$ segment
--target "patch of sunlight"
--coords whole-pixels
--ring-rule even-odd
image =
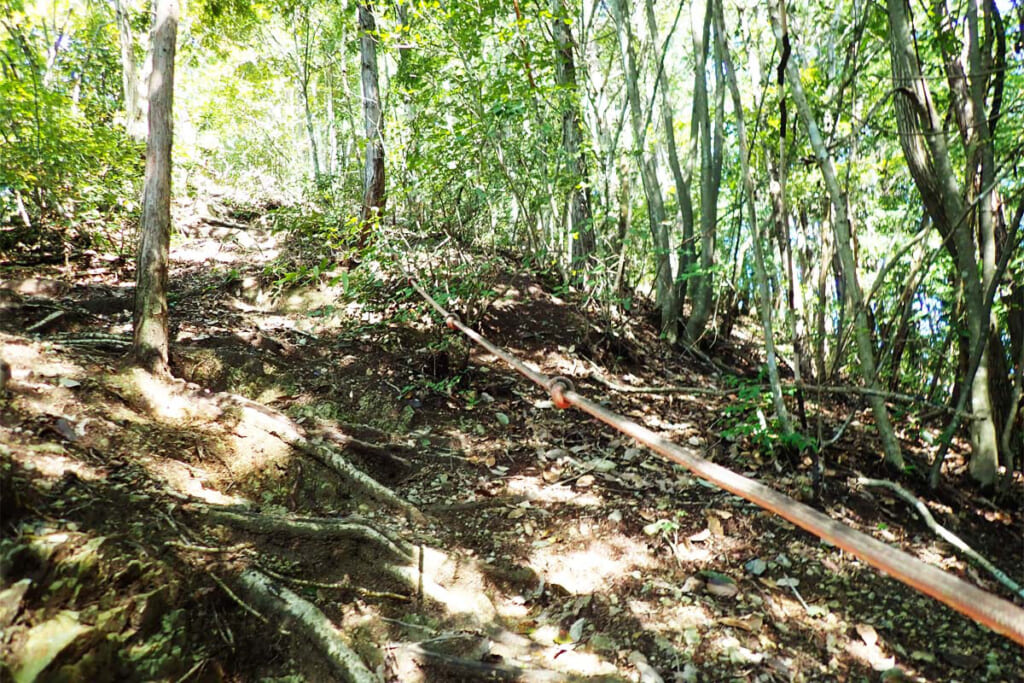
[[[210,415],[210,406],[198,400],[188,391],[182,391],[183,386],[153,375],[139,368],[131,368],[126,374],[126,378],[139,393],[139,397],[150,414],[165,420],[181,420],[193,418],[201,418],[208,419],[216,416]]]
[[[177,262],[188,262],[200,264],[212,261],[222,263],[233,263],[240,260],[239,254],[223,249],[223,245],[220,241],[212,240],[200,240],[184,245],[177,245],[174,249],[173,259]]]
[[[228,433],[225,442],[227,453],[221,453],[233,475],[258,472],[274,465],[283,465],[291,455],[291,447],[266,430],[243,419]]]
[[[714,620],[713,616],[702,603],[688,604],[678,603],[661,616],[659,620],[661,624],[671,630],[681,631],[688,628],[707,626],[711,625]]]
[[[11,337],[0,334],[0,343],[3,358],[11,366],[11,379],[36,388],[52,389],[53,385],[45,380],[53,380],[59,383],[61,379],[72,379],[80,382],[86,375],[81,367],[73,363],[67,362],[51,353],[41,352],[41,347],[33,344],[10,343]]]
[[[47,478],[58,480],[64,477],[66,473],[71,472],[81,479],[88,481],[96,481],[105,479],[106,474],[101,470],[80,461],[67,457],[55,451],[64,449],[58,444],[43,444],[39,447],[28,447],[28,452],[23,452],[21,448],[13,449],[13,459],[21,465],[26,471],[34,471]],[[51,485],[55,482],[47,482],[42,485]]]
[[[553,667],[557,666],[560,671],[565,671],[584,676],[612,676],[619,673],[617,668],[612,664],[604,660],[596,654],[574,650],[567,650],[562,647],[548,649],[546,656],[548,666]]]
[[[548,361],[554,364],[555,368],[554,374],[568,378],[576,378],[586,376],[588,370],[580,360],[575,358],[567,358],[559,353],[551,352],[548,356]]]
[[[385,565],[383,571],[403,578],[403,582],[419,586],[426,597],[442,606],[448,614],[469,617],[479,625],[492,621],[497,615],[496,609],[481,589],[483,584],[480,576],[469,568],[453,560],[440,570],[442,571],[420,573],[416,567],[407,565]]]
[[[672,548],[674,556],[683,564],[691,563],[697,565],[709,562],[714,554],[710,548],[703,546],[699,546],[685,541],[674,544]]]
[[[593,540],[582,549],[569,551],[557,544],[534,549],[529,564],[539,574],[545,577],[548,583],[559,584],[572,594],[578,595],[601,592],[607,589],[609,583],[640,567],[650,566],[650,558],[646,545],[625,537],[620,537],[612,540]]]
[[[243,505],[247,502],[242,498],[224,494],[214,489],[206,488],[204,480],[203,471],[193,466],[188,466],[178,461],[160,458],[144,458],[141,463],[153,477],[177,492],[213,505]],[[197,470],[201,476],[196,476]]]
[[[538,665],[564,672],[587,676],[612,675],[618,673],[617,669],[610,663],[594,653],[571,649],[560,643],[565,642],[557,624],[544,624],[531,631],[529,635],[530,639],[539,644],[545,646],[545,650],[532,660]],[[495,646],[495,651],[500,651],[501,645]]]
[[[520,495],[524,496],[533,503],[570,503],[578,507],[593,507],[602,505],[606,502],[593,492],[580,493],[570,487],[555,484],[549,485],[544,484],[536,477],[516,476],[506,480],[506,487],[510,495]]]
[[[742,666],[759,664],[765,659],[766,654],[746,646],[735,636],[722,631],[709,631],[706,637],[705,643],[708,648],[719,653],[719,659],[725,659],[734,665]],[[754,646],[759,645],[756,640],[752,640],[746,644]]]
[[[851,640],[845,647],[845,652],[870,667],[876,671],[885,671],[895,666],[895,657],[887,654],[877,641],[869,637],[865,640]]]

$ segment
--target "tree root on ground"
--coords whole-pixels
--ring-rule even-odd
[[[356,489],[363,495],[387,507],[404,513],[410,521],[421,524],[426,522],[426,516],[413,505],[400,497],[390,489],[360,470],[333,449],[323,444],[318,444],[301,437],[291,439],[279,434],[280,438],[297,450],[311,457],[337,474],[350,486]]]
[[[421,545],[415,545],[365,524],[318,518],[301,518],[259,514],[195,504],[187,507],[209,522],[263,534],[325,540],[344,538],[358,542],[363,550],[369,546],[380,550],[380,556],[371,556],[375,572],[401,585],[419,600],[426,598],[436,603],[449,613],[479,625],[494,619],[497,613],[492,603],[481,591],[458,585],[448,589],[438,582],[438,575],[446,565],[451,566],[453,559],[443,552]],[[456,575],[461,565],[456,564]],[[382,559],[390,556],[394,561]]]
[[[360,657],[346,645],[339,631],[321,610],[289,589],[274,582],[260,572],[253,569],[246,569],[239,577],[239,583],[245,596],[252,604],[253,608],[271,617],[270,623],[287,622],[297,631],[314,643],[326,658],[334,671],[342,680],[351,683],[379,683],[381,678],[367,667]]]
[[[311,457],[337,474],[358,494],[391,509],[401,511],[411,522],[422,523],[426,521],[426,516],[413,505],[376,480],[353,465],[331,447],[308,439],[305,430],[284,414],[241,396],[233,394],[225,394],[236,407],[241,408],[247,418],[268,433],[273,435],[293,448]],[[378,453],[388,451],[386,446],[377,446],[374,451]],[[367,447],[376,445],[360,442]]]
[[[252,532],[271,535],[285,535],[295,537],[330,539],[344,538],[377,547],[392,557],[408,562],[414,561],[414,547],[402,540],[390,537],[378,530],[364,524],[320,518],[305,518],[258,514],[237,510],[229,510],[208,506],[201,507],[193,507],[206,519],[217,524],[229,526]]]

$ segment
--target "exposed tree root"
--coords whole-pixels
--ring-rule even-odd
[[[497,661],[488,661],[488,639],[464,636],[470,638],[481,651],[478,656],[459,656],[439,647],[439,639],[417,643],[393,643],[389,645],[388,654],[390,667],[397,680],[414,680],[423,677],[419,669],[428,668],[437,675],[443,674],[446,679],[469,680],[542,682],[567,680],[566,674],[538,669],[527,669]]]
[[[411,522],[426,523],[426,516],[410,503],[401,498],[390,489],[357,468],[334,450],[322,444],[317,444],[302,437],[284,441],[298,450],[312,457],[338,475],[365,496],[387,507],[403,512]]]
[[[321,652],[341,679],[350,683],[379,683],[381,678],[369,669],[357,654],[345,644],[338,629],[331,622],[316,606],[302,598],[289,589],[272,581],[262,573],[248,568],[238,578],[243,592],[254,608],[271,617],[271,623],[284,621],[310,640]]]
[[[394,451],[405,452],[412,451],[408,447],[394,444],[383,445],[366,441],[355,437],[331,425],[318,425],[318,432],[324,439],[344,448],[363,455],[383,461],[405,472],[412,470],[412,464],[408,459],[400,456]]]
[[[395,558],[409,562],[413,560],[414,551],[412,546],[400,540],[389,538],[378,530],[363,524],[319,518],[301,518],[266,515],[234,510],[228,510],[205,506],[194,506],[206,519],[215,523],[263,534],[276,534],[307,538],[334,539],[343,538],[375,546]]]
[[[380,551],[380,555],[371,555],[376,573],[399,584],[421,600],[426,598],[441,605],[446,611],[480,625],[494,619],[497,613],[492,603],[481,591],[458,584],[449,589],[437,582],[437,576],[445,566],[455,567],[458,574],[460,565],[452,565],[450,557],[444,553],[421,545],[415,546],[364,524],[317,518],[298,518],[267,515],[200,505],[190,505],[189,509],[195,511],[208,521],[256,533],[326,540],[342,538],[355,541],[365,550],[367,545]],[[394,558],[392,562],[385,560],[381,556]]]
[[[411,522],[423,523],[427,518],[414,506],[400,497],[391,490],[354,466],[333,449],[323,443],[316,443],[308,439],[304,430],[288,417],[277,411],[235,394],[225,394],[237,406],[245,411],[246,417],[268,433],[272,434],[290,446],[318,461],[343,479],[356,493],[387,507],[404,513]],[[386,452],[387,447],[379,446],[374,452]],[[371,444],[359,442],[369,448]]]

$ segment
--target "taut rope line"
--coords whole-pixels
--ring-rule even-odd
[[[411,286],[443,317],[449,329],[458,330],[491,353],[505,361],[515,370],[549,392],[556,407],[563,409],[573,406],[629,436],[666,458],[688,469],[696,475],[781,517],[857,557],[866,563],[1024,646],[1024,608],[954,576],[896,548],[891,547],[765,485],[704,459],[693,449],[678,445],[578,394],[569,380],[562,377],[550,377],[528,367],[513,355],[489,341],[435,301],[413,277],[407,275]]]

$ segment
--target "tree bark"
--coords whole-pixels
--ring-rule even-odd
[[[711,311],[715,241],[717,222],[717,205],[722,167],[722,113],[724,101],[724,90],[721,83],[715,83],[719,94],[713,133],[709,112],[709,99],[705,71],[710,39],[711,16],[714,10],[712,6],[706,6],[702,23],[698,23],[694,14],[692,35],[696,65],[694,105],[694,124],[700,127],[700,155],[701,161],[700,190],[700,227],[701,247],[699,268],[693,278],[690,314],[684,330],[684,337],[688,343],[694,343],[704,334]],[[716,64],[720,64],[721,39],[716,30]],[[707,5],[714,5],[716,0],[711,0]]]
[[[302,101],[306,130],[309,139],[311,161],[315,184],[319,188],[321,180],[321,172],[319,152],[314,122],[310,91],[310,67],[312,44],[313,40],[309,7],[305,6],[297,10],[293,18],[302,22],[302,36],[301,41],[297,34],[293,36],[295,51],[293,59],[299,87],[299,93]],[[302,15],[300,19],[297,15],[300,11]]]
[[[358,6],[358,15],[360,34],[361,76],[366,147],[363,187],[363,196],[360,220],[360,244],[365,245],[385,209],[385,169],[383,131],[383,121],[380,97],[376,48],[376,28],[372,5],[361,2]]]
[[[168,374],[168,321],[167,292],[170,226],[170,195],[172,139],[172,115],[176,37],[179,10],[177,0],[157,0],[154,25],[152,56],[153,65],[149,81],[148,137],[141,235],[137,261],[133,345],[135,359],[145,369],[154,374]]]
[[[962,189],[953,171],[943,119],[936,108],[919,63],[906,0],[887,0],[891,63],[896,94],[894,101],[899,137],[909,169],[928,212],[945,241],[956,266],[957,274],[962,284],[969,347],[983,349],[975,376],[965,378],[969,386],[972,417],[970,428],[972,454],[969,470],[973,478],[983,485],[991,485],[995,480],[998,464],[998,446],[988,379],[988,343],[990,309],[984,305],[984,283],[979,273],[978,252]],[[962,121],[969,99],[957,95],[961,79],[953,77],[952,105],[959,124],[967,130],[977,131],[984,117],[984,111],[973,111],[976,120],[966,124]],[[978,191],[988,193],[992,188],[983,187]],[[981,144],[991,145],[990,137]],[[967,158],[974,156],[969,148]]]
[[[555,45],[555,81],[562,96],[562,145],[571,184],[568,200],[566,229],[569,248],[569,266],[571,278],[578,279],[597,247],[592,224],[592,214],[589,195],[589,180],[585,153],[582,144],[579,97],[570,20],[562,0],[551,0],[552,28]]]
[[[676,192],[679,218],[682,229],[677,270],[682,277],[691,270],[695,261],[694,248],[694,213],[691,195],[693,168],[697,136],[701,126],[692,124],[693,138],[691,153],[687,155],[685,171],[680,163],[675,135],[674,116],[670,96],[668,79],[665,73],[664,62],[672,32],[671,30],[660,55],[652,47],[658,44],[658,31],[653,0],[644,0],[645,14],[652,48],[649,52],[651,59],[651,67],[657,75],[657,86],[660,112],[666,147],[666,156],[672,175]],[[676,285],[675,300],[681,303],[685,300],[688,283],[685,278],[679,277]],[[695,94],[693,106],[693,122],[700,121],[698,98]],[[695,70],[695,81],[704,82],[704,69],[698,66]],[[705,119],[707,112],[706,97],[703,102]],[[706,58],[705,50],[700,53]]]
[[[774,342],[771,298],[762,245],[762,237],[759,233],[758,226],[754,186],[749,164],[748,144],[741,97],[726,37],[723,10],[720,3],[716,2],[714,6],[715,29],[721,37],[721,56],[727,84],[731,93],[736,117],[736,126],[744,191],[747,198],[746,205],[755,259],[755,275],[758,287],[758,307],[765,340],[766,361],[774,409],[783,434],[787,437],[793,433],[792,422],[783,398]]]
[[[141,140],[145,138],[147,127],[145,113],[139,91],[140,86],[138,68],[135,60],[134,49],[134,38],[132,33],[129,0],[115,0],[115,12],[118,31],[122,71],[122,80],[125,115],[125,126],[128,133],[134,139]]]

